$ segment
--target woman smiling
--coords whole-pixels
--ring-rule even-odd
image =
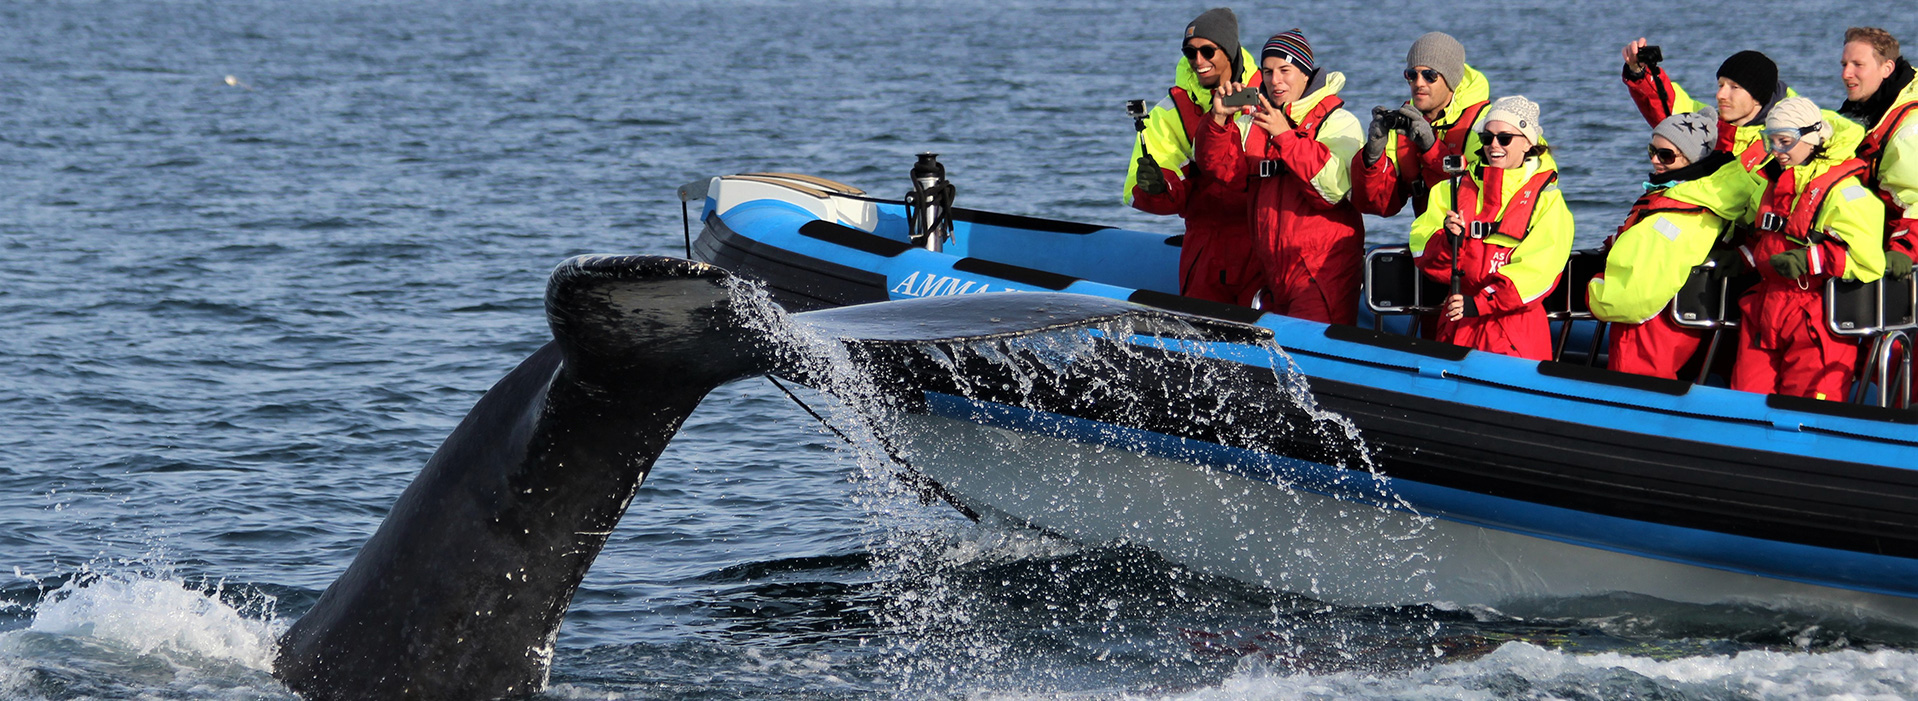
[[[1520,95],[1498,99],[1482,116],[1479,134],[1482,150],[1480,165],[1432,189],[1429,207],[1411,225],[1411,247],[1426,276],[1453,284],[1439,315],[1436,339],[1467,347],[1542,361],[1551,357],[1550,327],[1540,301],[1554,286],[1569,257],[1574,231],[1573,219],[1556,184],[1557,170],[1539,158],[1547,153],[1537,105]]]

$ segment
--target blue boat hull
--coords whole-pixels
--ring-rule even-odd
[[[1429,580],[1412,590],[1374,582],[1352,591],[1324,585],[1324,577],[1360,577],[1328,569],[1311,578],[1265,576],[1260,583],[1298,589],[1354,604],[1427,600],[1496,604],[1516,597],[1628,591],[1691,601],[1730,597],[1855,604],[1908,620],[1918,608],[1918,474],[1908,468],[1918,443],[1918,413],[1755,394],[1626,375],[1567,363],[1526,361],[1360,328],[1331,326],[1170,295],[1178,247],[1156,234],[975,212],[959,212],[952,241],[941,254],[907,245],[902,211],[872,204],[862,217],[841,220],[806,199],[762,189],[708,197],[694,256],[766,283],[776,299],[796,310],[944,295],[1015,291],[1056,291],[1103,296],[1226,321],[1272,337],[1288,358],[1241,339],[1108,339],[1128,346],[1141,367],[1082,376],[1069,371],[1034,390],[979,390],[1008,383],[954,381],[952,374],[900,368],[891,382],[914,396],[918,421],[948,426],[918,440],[970,434],[950,426],[976,426],[1137,456],[1176,473],[1183,464],[1248,484],[1282,486],[1328,500],[1319,511],[1357,505],[1439,521],[1437,541],[1403,538],[1397,548],[1483,569],[1503,560],[1512,574],[1493,577],[1442,565],[1421,566]],[[1072,516],[1008,506],[966,486],[965,470],[1045,472],[1032,464],[944,465],[937,451],[924,451],[921,468],[971,506],[1068,534],[1097,507],[1085,504]],[[1246,535],[1191,532],[1184,539],[1218,543],[1205,558],[1170,556],[1221,571],[1237,560],[1259,561],[1259,572],[1313,572],[1296,554],[1298,543],[1231,546]],[[1369,455],[1332,439],[1285,401],[1275,363],[1308,377],[1315,402],[1356,425]],[[1087,399],[1114,382],[1149,400],[1114,406]],[[1232,431],[1192,419],[1223,411],[1242,418]],[[1182,361],[1191,377],[1167,377],[1156,356]],[[991,379],[990,363],[961,367],[961,376]],[[1222,377],[1249,389],[1219,394],[1208,383]],[[1360,560],[1375,568],[1390,557],[1380,554]],[[1123,531],[1075,536],[1125,539]],[[1565,566],[1546,573],[1545,553]],[[1372,580],[1399,583],[1415,580],[1394,574]]]

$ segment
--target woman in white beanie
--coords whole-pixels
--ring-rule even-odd
[[[1573,219],[1556,184],[1557,170],[1540,157],[1546,154],[1538,106],[1521,95],[1498,99],[1481,117],[1478,137],[1482,146],[1479,161],[1464,175],[1433,187],[1427,209],[1412,223],[1410,244],[1421,270],[1432,279],[1453,282],[1454,288],[1440,311],[1436,339],[1472,348],[1537,360],[1550,359],[1552,351],[1549,324],[1539,301],[1555,286],[1570,254],[1574,231]]]
[[[1825,281],[1832,278],[1870,282],[1884,275],[1884,205],[1861,183],[1865,163],[1851,158],[1865,133],[1862,127],[1833,113],[1822,112],[1809,98],[1793,97],[1778,101],[1766,118],[1764,138],[1773,160],[1758,171],[1765,178],[1753,204],[1755,229],[1741,248],[1746,263],[1760,274],[1762,280],[1739,301],[1743,321],[1731,384],[1733,389],[1845,401],[1857,354],[1856,343],[1829,331],[1822,296]]]
[[[1718,135],[1718,119],[1710,108],[1699,112],[1675,114],[1660,122],[1651,135],[1647,153],[1651,169],[1644,193],[1636,202],[1616,235],[1606,241],[1606,269],[1590,281],[1587,292],[1590,309],[1596,318],[1610,323],[1609,369],[1675,380],[1679,369],[1700,349],[1710,332],[1678,326],[1665,312],[1696,266],[1705,261],[1720,238],[1727,218],[1736,218],[1737,212],[1714,211],[1711,207],[1716,198],[1700,196],[1684,184],[1708,177],[1732,159],[1731,153],[1712,150]]]

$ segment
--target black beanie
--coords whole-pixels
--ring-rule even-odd
[[[1752,95],[1761,106],[1770,103],[1778,81],[1777,65],[1764,54],[1757,51],[1747,50],[1734,54],[1723,62],[1717,72],[1717,77],[1729,79],[1736,83]]]
[[[1239,39],[1239,29],[1236,16],[1230,8],[1216,8],[1205,11],[1186,27],[1182,43],[1193,38],[1202,38],[1212,42],[1225,51],[1229,57],[1232,70],[1231,80],[1237,80],[1245,69],[1241,64],[1241,45]]]

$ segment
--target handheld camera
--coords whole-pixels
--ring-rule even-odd
[[[1638,49],[1636,53],[1636,57],[1639,63],[1647,70],[1655,68],[1662,62],[1662,50],[1660,46],[1652,45],[1647,45]]]
[[[1145,100],[1128,100],[1125,104],[1126,110],[1128,114],[1134,121],[1136,131],[1141,132],[1145,131],[1144,119],[1148,113],[1148,108]]]
[[[1247,87],[1221,98],[1223,105],[1230,107],[1256,106],[1260,105],[1260,89]]]

